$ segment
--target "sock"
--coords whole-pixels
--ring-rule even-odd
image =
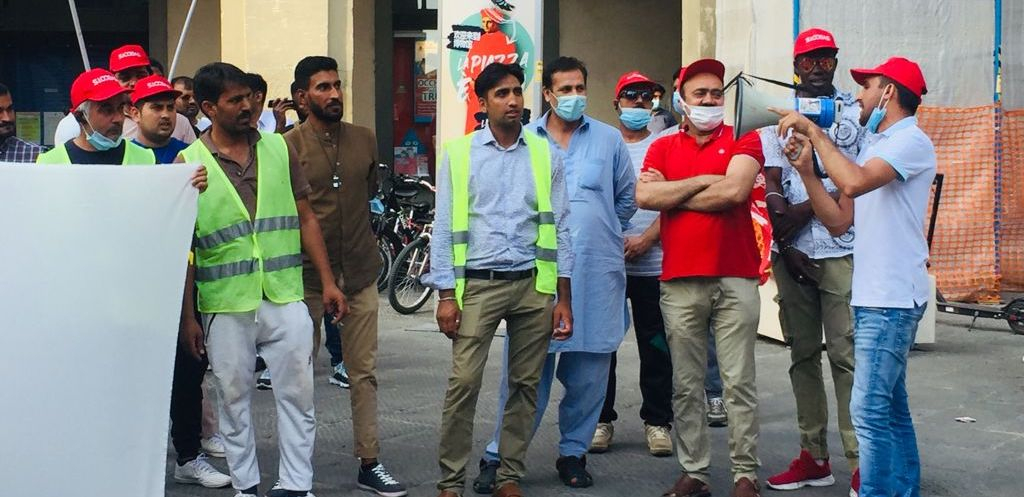
[[[374,468],[379,462],[375,460],[373,462],[367,463],[361,463],[360,469],[363,471],[372,470],[370,469]]]

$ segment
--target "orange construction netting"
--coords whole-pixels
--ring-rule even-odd
[[[1003,112],[1001,119],[1000,147],[1001,167],[999,245],[999,266],[1001,278],[1001,289],[1008,291],[1024,291],[1024,109]]]
[[[997,187],[996,105],[969,108],[949,108],[921,107],[917,114],[920,126],[934,143],[938,161],[938,172],[944,175],[937,220],[930,250],[930,271],[936,276],[938,288],[946,299],[960,301],[998,302],[1000,277],[997,268],[996,200]],[[1018,252],[1016,270],[1024,273],[1023,260]],[[1024,121],[1019,121],[1017,130],[1024,130]],[[930,201],[927,222],[931,215],[932,206]]]

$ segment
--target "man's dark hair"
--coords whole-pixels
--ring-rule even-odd
[[[165,75],[166,73],[164,65],[160,61],[156,59],[151,57],[150,62],[151,74],[153,74],[152,70],[154,69],[161,75]]]
[[[266,81],[260,74],[254,73],[245,74],[249,86],[253,92],[258,92],[266,96],[268,85]]]
[[[893,84],[896,89],[896,93],[898,104],[911,115],[915,115],[918,108],[921,103],[921,97],[915,94],[899,82],[885,76],[881,76],[881,84],[883,88],[889,84]]]
[[[0,83],[0,96],[9,95],[10,95],[10,91],[8,87],[2,83]]]
[[[303,89],[308,89],[311,77],[317,73],[323,71],[338,71],[338,66],[337,61],[331,57],[321,56],[307,56],[299,61],[294,70],[294,81]]]
[[[476,79],[474,85],[474,91],[479,98],[486,98],[487,92],[497,86],[500,81],[508,76],[514,76],[519,82],[521,86],[525,79],[523,68],[517,64],[506,64],[494,62],[490,64],[483,69]]]
[[[585,64],[580,60],[573,57],[561,56],[553,61],[544,65],[544,69],[542,75],[542,87],[550,89],[552,84],[552,75],[557,72],[568,72],[576,70],[581,71],[586,85],[588,74]]]
[[[302,85],[300,85],[298,81],[293,81],[290,86],[290,94],[293,95],[298,91],[304,88]]]
[[[221,62],[215,62],[203,66],[197,70],[193,78],[195,99],[200,108],[203,102],[208,101],[216,104],[229,83],[245,86],[249,86],[248,76],[236,66]]]
[[[179,84],[183,85],[185,89],[190,90],[194,90],[194,82],[192,78],[188,76],[179,76],[174,78],[171,82],[172,86],[176,86]]]
[[[679,78],[682,71],[682,67],[679,67],[673,72],[672,77],[672,81],[674,82]]]

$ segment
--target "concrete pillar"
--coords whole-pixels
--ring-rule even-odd
[[[190,27],[184,43],[176,72],[172,77],[182,75],[192,76],[198,68],[207,63],[221,60],[221,0],[199,0]],[[169,72],[171,63],[191,0],[162,0],[165,9],[164,50],[165,55],[159,55]]]
[[[684,64],[703,58],[715,57],[716,49],[716,20],[717,4],[716,0],[682,0],[682,60]]]

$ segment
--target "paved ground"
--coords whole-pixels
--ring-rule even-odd
[[[922,495],[935,497],[964,495],[1014,497],[1023,496],[1018,473],[1024,466],[1024,336],[1012,336],[1004,322],[982,321],[968,333],[969,319],[940,314],[936,343],[911,354],[909,388],[923,466]],[[447,339],[437,333],[428,310],[409,317],[392,313],[385,298],[382,302],[379,367],[381,444],[385,463],[409,488],[411,496],[436,496],[438,428],[450,357]],[[612,451],[588,458],[596,483],[591,489],[574,490],[561,486],[554,468],[558,435],[555,416],[550,410],[528,454],[529,474],[522,487],[529,496],[657,496],[678,477],[679,467],[674,457],[658,459],[647,455],[638,413],[640,396],[636,383],[638,363],[635,343],[630,334],[620,351],[618,409],[622,419],[616,423],[616,440]],[[357,461],[353,456],[348,392],[327,384],[328,368],[325,351],[316,367],[318,431],[314,461],[315,473],[314,492],[320,497],[364,494],[355,489]],[[776,343],[761,340],[757,346],[758,385],[760,398],[762,479],[785,467],[798,450],[793,397],[789,386],[787,348]],[[258,449],[266,487],[276,480],[277,457],[272,393],[260,391],[254,395]],[[499,359],[490,361],[478,409],[475,445],[478,455],[493,428]],[[845,496],[849,479],[838,438],[833,432],[830,441],[837,486],[784,494],[767,490],[763,494],[796,497]],[[729,495],[727,431],[713,429],[712,486],[717,496]],[[231,489],[210,490],[175,483],[168,477],[167,496],[233,496]],[[953,419],[962,416],[974,417],[978,422],[964,425]],[[492,359],[500,356],[500,341],[492,347]],[[214,465],[226,470],[223,460],[214,460]],[[174,457],[168,453],[168,476]],[[557,386],[553,402],[562,396]]]

